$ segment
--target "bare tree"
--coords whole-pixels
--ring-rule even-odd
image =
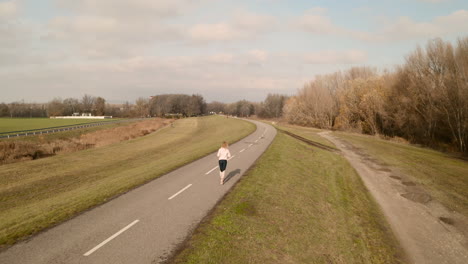
[[[8,105],[4,103],[1,103],[0,106],[0,117],[9,117],[10,115],[10,111]]]
[[[51,116],[64,116],[65,106],[63,103],[62,99],[58,98],[54,98],[53,100],[49,102],[47,108],[49,118]]]
[[[283,108],[285,103],[287,99],[287,96],[278,94],[268,94],[268,95],[265,100],[260,106],[258,112],[257,110],[257,114],[259,117],[268,118],[278,118],[282,116],[283,112]]]
[[[210,112],[219,113],[224,113],[225,111],[226,104],[221,102],[214,101],[212,102],[207,104],[207,112],[212,113]]]
[[[103,116],[105,113],[105,105],[106,107],[105,99],[101,97],[96,97],[98,98],[95,98],[93,106],[94,114],[98,116]]]
[[[92,112],[95,101],[95,97],[91,96],[92,95],[85,94],[82,98],[81,102],[82,106],[82,108],[83,112],[87,113],[91,113]]]
[[[79,113],[80,111],[80,104],[78,99],[72,98],[68,98],[62,101],[65,106],[65,110],[64,114],[67,115],[71,115],[75,113]]]
[[[206,113],[206,103],[201,95],[192,95],[192,96],[181,94],[167,94],[161,95],[153,96],[150,102],[150,110],[152,115],[160,116],[164,116],[167,114],[173,114],[178,115],[189,116],[198,115]]]
[[[139,116],[142,117],[147,117],[149,114],[149,106],[150,100],[146,98],[141,97],[136,100],[136,110]]]

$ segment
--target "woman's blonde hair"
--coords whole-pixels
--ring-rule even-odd
[[[228,148],[228,143],[225,141],[223,142],[221,147],[224,148]]]

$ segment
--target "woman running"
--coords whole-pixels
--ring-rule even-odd
[[[224,184],[225,170],[227,166],[227,161],[231,156],[230,152],[228,148],[228,143],[225,141],[224,141],[221,147],[218,151],[217,156],[219,160],[220,176],[220,184],[222,185]]]

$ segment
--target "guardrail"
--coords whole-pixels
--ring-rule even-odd
[[[141,120],[143,119],[124,119],[126,120],[121,120],[101,122],[85,123],[78,124],[67,126],[62,126],[52,127],[37,129],[18,131],[14,131],[4,132],[0,133],[0,139],[5,138],[12,138],[16,137],[29,136],[47,134],[60,132],[90,127],[105,125],[115,123],[128,122]]]

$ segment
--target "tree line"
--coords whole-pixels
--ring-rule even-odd
[[[390,137],[401,137],[411,142],[433,147],[453,149],[467,154],[468,130],[468,36],[457,40],[455,45],[438,38],[429,41],[424,48],[418,47],[405,58],[405,63],[396,67],[393,71],[379,72],[376,68],[364,67],[357,67],[341,72],[318,76],[298,91],[296,95],[288,99],[283,109],[285,118],[289,123],[320,128],[353,131],[374,135],[378,134]]]
[[[80,115],[84,113],[89,113],[93,115],[105,115],[117,117],[186,117],[210,114],[210,113],[223,114],[234,116],[245,117],[256,115],[262,118],[278,118],[282,116],[283,107],[288,97],[284,95],[274,94],[269,94],[264,101],[259,103],[242,100],[232,103],[224,103],[215,101],[207,104],[202,96],[197,94],[190,95],[182,94],[165,94],[153,96],[146,98],[140,97],[133,103],[127,102],[123,104],[108,104],[104,98],[91,96],[86,94],[81,99],[71,98],[62,99],[60,98],[55,98],[46,103],[27,103],[23,101],[13,102],[8,104],[4,103],[0,103],[0,117],[43,117]]]
[[[68,98],[63,100],[60,98],[55,98],[48,102],[43,104],[37,103],[27,103],[23,101],[13,102],[8,104],[4,103],[0,103],[0,117],[40,117],[63,116],[69,116],[76,114],[89,113],[95,115],[105,115],[107,110],[112,110],[112,106],[106,103],[105,99],[101,97],[96,97],[86,94],[80,100],[75,98]]]
[[[10,103],[0,103],[0,117],[9,117],[13,118],[18,117],[24,118],[41,117],[43,118],[57,116],[68,116],[86,114],[91,114],[95,116],[100,116],[105,115],[119,117],[134,117],[138,116],[138,110],[137,105],[128,103],[122,104],[107,104],[105,99],[101,97],[97,97],[86,94],[81,99],[71,98],[62,99],[60,98],[55,98],[46,103],[27,103],[23,101],[18,101]]]

